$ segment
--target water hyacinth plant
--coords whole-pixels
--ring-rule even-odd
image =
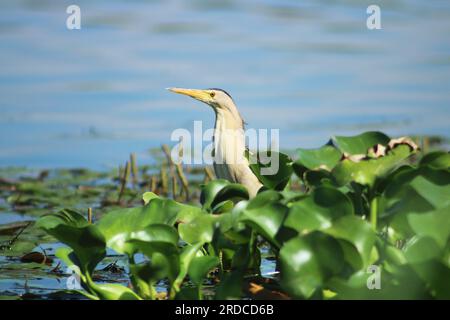
[[[353,137],[334,137],[323,147],[316,149],[299,149],[294,160],[284,154],[280,155],[280,171],[274,176],[260,176],[260,166],[252,164],[252,170],[265,185],[255,198],[250,199],[246,187],[223,180],[208,180],[201,188],[200,203],[182,203],[151,192],[142,194],[143,205],[112,210],[93,223],[74,209],[65,209],[41,217],[36,225],[67,246],[57,249],[56,256],[79,275],[82,288],[79,292],[92,299],[239,299],[244,297],[278,299],[450,299],[450,154],[438,150],[424,155],[409,138],[393,139],[380,132],[367,132]],[[130,286],[95,282],[96,267],[105,257],[108,249],[127,257]],[[274,276],[265,277],[261,271],[262,252],[270,252],[275,262]],[[379,284],[371,287],[374,269],[379,276]]]

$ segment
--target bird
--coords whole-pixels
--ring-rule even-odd
[[[248,159],[245,155],[246,151],[244,127],[245,123],[237,108],[231,95],[224,90],[216,88],[202,89],[189,89],[172,87],[167,89],[172,92],[188,96],[209,105],[215,113],[215,123],[213,137],[214,152],[213,157],[213,165],[216,177],[220,179],[225,179],[233,183],[238,183],[246,187],[250,198],[254,198],[263,185],[251,169]]]

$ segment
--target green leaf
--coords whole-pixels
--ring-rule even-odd
[[[408,219],[408,215],[413,214],[424,214],[439,209],[448,207],[450,204],[450,173],[446,170],[436,170],[426,166],[415,169],[404,170],[394,176],[387,186],[383,194],[384,209],[381,216],[388,220],[391,227],[402,237],[410,237],[415,234],[411,227]]]
[[[75,211],[68,210],[64,210],[54,214],[42,217],[38,222],[37,226],[44,229],[48,233],[56,238],[61,242],[72,248],[78,260],[81,269],[83,273],[92,273],[95,267],[106,255],[105,240],[103,235],[96,226],[88,223],[80,214]]]
[[[409,223],[412,229],[417,235],[422,236],[427,236],[435,240],[438,245],[442,248],[445,248],[449,240],[450,234],[450,206],[449,206],[427,213],[413,214],[409,214],[407,217]]]
[[[302,178],[306,185],[310,187],[318,187],[316,186],[324,185],[335,186],[336,184],[335,180],[331,172],[325,170],[319,169],[321,170],[313,170],[304,172]]]
[[[281,284],[284,289],[294,297],[299,298],[308,298],[312,296],[314,292],[322,287],[327,279],[340,272],[344,265],[343,254],[341,248],[336,240],[329,236],[319,232],[314,232],[301,237],[296,237],[288,241],[280,250],[280,264]]]
[[[248,190],[243,185],[232,183],[230,183],[221,189],[216,195],[214,199],[211,204],[212,209],[213,208],[217,205],[226,201],[231,200],[236,202],[237,201],[250,199],[249,198]]]
[[[289,156],[283,153],[277,152],[268,151],[267,153],[265,152],[258,153],[257,158],[257,163],[250,163],[250,167],[253,172],[265,187],[270,189],[279,190],[277,191],[283,190],[289,181],[291,176],[293,172],[292,165],[292,161]],[[267,164],[262,162],[271,159]],[[268,174],[264,171],[269,171],[270,174]]]
[[[242,295],[242,286],[244,274],[241,270],[236,270],[229,273],[225,274],[223,278],[217,287],[215,298],[217,300],[234,300],[241,299]]]
[[[322,186],[324,187],[319,187],[312,191],[310,195],[292,204],[284,224],[285,227],[290,228],[300,233],[304,231],[322,230],[331,227],[333,221],[341,217],[354,214],[351,200],[344,194],[335,188]]]
[[[116,284],[90,284],[93,290],[100,299],[105,300],[143,300],[139,296],[135,294],[132,290],[122,285]]]
[[[276,239],[276,235],[286,215],[287,211],[287,207],[281,204],[277,203],[268,203],[267,205],[252,209],[248,207],[243,212],[239,220],[250,226],[266,239],[277,246],[279,246],[278,240]]]
[[[206,277],[209,272],[219,264],[219,259],[215,256],[200,256],[202,257],[197,257],[193,259],[189,267],[188,274],[192,282],[198,286],[200,286]]]
[[[207,214],[205,214],[198,217],[187,223],[180,223],[178,226],[178,230],[181,237],[184,241],[190,244],[199,243],[197,242],[207,243],[211,242],[213,237],[214,231],[214,226],[217,221],[219,217]]]
[[[357,269],[368,266],[370,262],[371,253],[375,243],[376,235],[368,222],[358,217],[349,215],[341,218],[334,222],[332,226],[324,231],[326,233],[338,239],[343,240],[352,245],[355,250],[359,255],[360,259],[359,263],[353,263],[353,266]]]
[[[423,236],[416,236],[411,239],[408,242],[405,246],[404,252],[408,262],[412,264],[419,263],[436,258],[439,258],[443,252],[436,242],[436,241],[429,237]]]
[[[148,204],[152,199],[159,198],[159,196],[152,192],[145,192],[142,197],[142,198],[144,202],[144,204]]]
[[[328,281],[326,285],[337,294],[336,298],[344,300],[355,300],[368,299],[385,300],[404,299],[408,300],[415,299],[428,299],[431,297],[426,294],[423,282],[417,276],[413,270],[408,265],[397,269],[395,274],[390,274],[380,266],[380,274],[381,288],[369,290],[367,284],[372,274],[365,270],[361,270],[353,274],[347,279],[340,277],[334,277]]]
[[[211,209],[213,213],[218,214],[228,212],[232,210],[234,206],[234,205],[233,201],[229,200],[225,200],[215,205],[215,207]]]
[[[203,186],[202,185],[202,190],[200,198],[200,202],[205,209],[212,208],[212,204],[214,201],[218,193],[225,187],[230,184],[230,182],[224,179],[216,179]]]
[[[298,167],[297,168],[296,172],[301,172],[306,170],[304,169],[312,170],[321,169],[325,170],[330,171],[334,168],[342,157],[342,153],[335,147],[331,145],[325,145],[320,148],[316,149],[298,149],[299,159],[295,163],[294,167]]]
[[[431,260],[416,264],[413,264],[412,267],[418,275],[426,284],[430,293],[432,294],[434,298],[439,299],[450,300],[450,286],[448,285],[450,282],[450,268],[436,259]]]
[[[264,206],[270,203],[276,203],[280,201],[283,197],[280,192],[279,192],[272,190],[266,190],[264,191],[259,193],[252,199],[248,203],[246,207],[246,209],[251,210],[259,208]]]
[[[84,227],[90,224],[89,223],[82,214],[74,210],[68,209],[64,209],[55,213],[43,216],[38,221],[36,226],[45,229],[51,229],[61,224],[63,224],[74,227]]]
[[[382,157],[374,159],[367,159],[356,162],[349,159],[345,159],[338,164],[332,171],[332,174],[339,186],[343,186],[353,181],[363,185],[373,186],[377,178],[385,176],[399,166],[406,159],[412,154],[408,145],[399,145],[388,152],[388,154]]]
[[[129,240],[127,242],[133,249],[146,255],[150,260],[149,264],[141,268],[135,270],[139,277],[149,282],[155,282],[165,277],[169,278],[169,282],[173,282],[176,278],[180,271],[180,257],[178,247],[171,242],[159,241],[155,241]]]
[[[419,164],[421,166],[428,166],[434,169],[449,169],[450,167],[450,153],[442,151],[434,151],[436,152],[431,152],[423,156]]]
[[[397,174],[392,178],[390,183],[386,188],[384,193],[387,198],[392,199],[402,199],[407,202],[411,200],[417,201],[416,197],[412,197],[411,192],[412,191],[419,197],[425,201],[427,205],[419,205],[425,209],[417,211],[416,212],[430,211],[434,208],[441,208],[450,205],[450,172],[447,170],[437,170],[427,167],[420,167],[416,169],[403,170]],[[414,207],[418,207],[418,203],[414,203]],[[406,197],[408,195],[411,197]]]
[[[80,269],[78,265],[79,265],[79,262],[74,254],[73,250],[67,247],[61,247],[56,250],[55,255],[57,257],[69,268],[73,271],[78,275],[84,279],[85,279],[84,275],[82,274]]]
[[[334,136],[332,139],[333,144],[343,153],[346,153],[352,155],[363,154],[367,154],[368,149],[378,144],[384,145],[384,146],[388,144],[390,140],[388,136],[380,132],[366,132],[359,135],[347,137],[345,136]]]
[[[143,229],[130,233],[129,238],[131,240],[138,240],[146,242],[150,242],[154,241],[161,242],[166,242],[170,243],[174,245],[178,245],[179,236],[177,230],[173,227],[168,225],[162,224],[153,224]]]
[[[132,232],[139,231],[153,224],[163,224],[172,225],[178,220],[182,220],[187,221],[202,213],[201,209],[196,207],[180,204],[170,199],[154,198],[144,207],[120,209],[110,212],[103,217],[98,223],[98,227],[105,237],[107,242],[108,247],[112,248],[119,253],[133,254],[133,250],[131,246],[127,246],[127,242]]]
[[[191,263],[198,254],[204,243],[198,243],[193,245],[188,245],[182,249],[180,256],[180,260],[179,273],[176,278],[174,282],[172,287],[173,295],[179,292],[181,284],[188,273]]]

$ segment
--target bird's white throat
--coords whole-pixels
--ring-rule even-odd
[[[243,122],[239,114],[234,114],[227,110],[220,110],[216,112],[216,119],[214,133],[215,159],[215,163],[236,164],[246,164],[245,151],[245,132],[242,124]]]

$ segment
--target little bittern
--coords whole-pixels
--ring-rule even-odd
[[[170,91],[181,94],[186,95],[205,103],[212,107],[216,115],[214,133],[213,139],[214,143],[214,155],[213,159],[214,169],[217,178],[225,179],[231,182],[236,182],[245,186],[249,193],[250,197],[254,197],[262,186],[262,184],[252,171],[249,165],[249,161],[245,156],[246,147],[245,145],[244,122],[231,96],[224,90],[215,88],[209,89],[195,89],[169,88]]]

